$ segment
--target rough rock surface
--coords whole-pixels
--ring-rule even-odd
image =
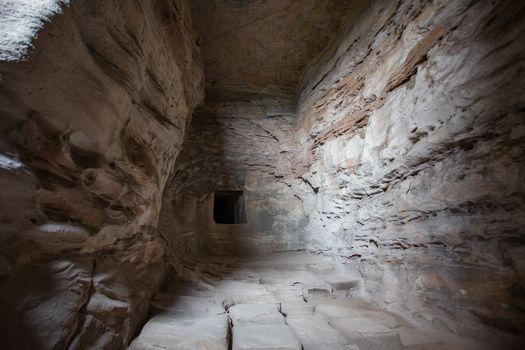
[[[512,1],[477,2],[473,1],[375,1],[356,21],[352,21],[326,57],[303,84],[298,107],[298,125],[302,147],[298,156],[304,170],[297,170],[316,190],[302,198],[310,216],[305,239],[310,250],[342,256],[360,265],[367,290],[377,302],[394,310],[405,311],[418,320],[461,334],[495,337],[492,332],[498,330],[505,334],[524,333],[524,277],[525,172],[524,63],[525,6]],[[491,327],[479,327],[479,322]]]
[[[267,99],[248,102],[208,102],[201,116],[197,116],[163,206],[162,231],[175,252],[256,252],[306,248],[319,253],[335,255],[359,266],[367,291],[378,304],[440,329],[467,336],[472,335],[493,339],[523,334],[524,278],[524,145],[525,138],[523,86],[524,6],[512,1],[477,2],[473,1],[375,1],[368,6],[355,6],[331,48],[309,68],[298,94],[295,120],[293,108],[287,107],[287,118],[274,118]],[[245,189],[248,225],[215,225],[212,218],[213,190],[222,188]],[[326,286],[312,286],[309,298],[326,292]],[[220,60],[208,62],[208,70],[221,69]],[[268,226],[258,226],[261,208]]]
[[[0,221],[0,347],[4,349],[119,349],[126,346],[144,320],[148,310],[150,297],[160,286],[166,270],[165,246],[156,230],[163,189],[181,147],[184,133],[194,107],[203,100],[204,82],[200,59],[187,2],[158,0],[144,1],[8,1],[0,6],[0,178],[2,184]]]
[[[0,348],[84,349],[84,348],[123,349],[136,334],[149,310],[150,298],[161,284],[170,264],[181,274],[175,282],[152,300],[152,318],[131,346],[134,348],[227,348],[228,326],[225,312],[234,304],[280,304],[282,316],[271,310],[289,343],[265,344],[268,324],[233,325],[232,346],[305,348],[520,348],[525,333],[525,5],[518,1],[393,0],[364,1],[5,0],[0,7]],[[214,190],[244,190],[247,222],[235,225],[219,225],[212,219]],[[285,262],[250,261],[255,253],[307,249],[345,262],[345,268],[309,257],[298,266],[296,256]],[[208,101],[196,114],[187,134],[192,109],[203,100],[204,80],[198,46],[202,46],[207,75]],[[244,261],[229,264],[228,258],[214,256],[212,262],[200,257],[194,264],[187,258],[193,254],[245,254]],[[250,315],[242,318],[266,319],[257,307],[238,307]],[[170,294],[169,289],[190,286],[183,294]],[[196,21],[200,39],[192,32],[191,13]],[[382,311],[363,297],[396,314]],[[209,336],[204,343],[196,344],[203,333]],[[324,334],[309,337],[313,329]]]
[[[325,295],[306,299],[312,285],[322,285],[334,276],[346,273],[351,275],[355,272],[351,266],[336,261],[335,257],[326,257],[302,251],[273,253],[262,256],[237,258],[222,256],[194,257],[185,261],[179,276],[160,290],[154,297],[152,316],[129,348],[135,350],[191,350],[255,349],[356,350],[400,349],[491,349],[481,342],[417,324],[380,309],[368,300],[360,297],[349,298],[336,292],[328,291]],[[315,271],[308,269],[308,265],[314,262],[332,267],[329,271]],[[224,341],[229,338],[229,345]]]
[[[207,102],[206,107],[195,113],[190,131],[174,170],[174,176],[164,196],[159,227],[163,235],[174,251],[179,253],[248,254],[304,248],[299,234],[306,224],[301,199],[284,177],[293,172],[294,140],[294,119],[289,102],[272,99],[253,102]],[[213,218],[214,190],[243,190],[247,220],[246,224],[228,225],[216,224]]]
[[[258,98],[269,96],[293,97],[301,80],[305,69],[328,45],[338,32],[342,20],[346,14],[366,5],[368,1],[356,0],[267,0],[263,1],[255,0],[192,0],[191,5],[195,27],[199,34],[205,68],[207,99],[225,99],[237,101],[247,98]]]

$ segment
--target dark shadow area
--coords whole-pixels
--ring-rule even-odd
[[[256,189],[246,187],[247,177],[255,172],[265,174],[262,170],[256,169],[250,164],[261,164],[261,158],[266,156],[268,164],[276,164],[279,151],[277,147],[268,155],[261,155],[265,152],[269,153],[254,135],[258,130],[251,123],[250,116],[223,115],[213,108],[213,102],[207,102],[206,107],[196,110],[182,148],[175,165],[173,177],[164,194],[160,217],[159,230],[168,243],[172,258],[209,255],[234,257],[239,256],[252,256],[263,238],[273,234],[273,219],[266,209],[259,205]],[[264,172],[270,165],[262,164]]]
[[[244,201],[243,192],[238,190],[236,191],[219,190],[214,192],[214,203],[213,214],[215,223],[220,224],[239,224],[246,223],[246,217]]]

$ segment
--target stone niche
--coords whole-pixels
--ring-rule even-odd
[[[242,190],[215,190],[213,197],[213,219],[216,224],[246,224],[247,222],[245,204],[243,192]],[[270,228],[271,230],[271,223]]]

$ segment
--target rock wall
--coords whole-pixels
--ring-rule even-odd
[[[305,238],[308,249],[338,256],[358,264],[366,282],[366,289],[377,302],[391,309],[405,313],[419,321],[468,336],[475,334],[495,339],[494,333],[517,334],[524,331],[525,211],[525,148],[524,88],[525,74],[525,5],[514,1],[376,1],[343,30],[338,40],[319,65],[311,69],[302,87],[298,107],[299,142],[304,145],[299,151],[297,172],[312,185],[313,190],[303,197],[309,220]]]
[[[522,93],[525,79],[525,5],[515,1],[391,1],[357,2],[337,40],[308,72],[299,91],[296,112],[291,101],[260,97],[255,101],[243,101],[228,92],[229,102],[210,101],[195,114],[191,130],[184,141],[193,108],[203,100],[204,83],[197,39],[192,30],[188,3],[184,0],[43,0],[35,1],[4,1],[0,10],[0,204],[0,347],[43,349],[124,348],[145,318],[152,293],[160,286],[175,253],[243,254],[308,248],[359,265],[368,292],[376,302],[421,322],[465,336],[482,336],[500,343],[501,334],[513,341],[524,333],[525,209],[525,100]],[[244,190],[247,224],[217,225],[212,216],[214,190]]]
[[[174,178],[166,192],[163,202],[159,229],[177,255],[192,253],[235,254],[242,255],[304,248],[301,235],[306,223],[299,184],[301,180],[294,178],[295,130],[295,115],[290,102],[277,99],[267,99],[248,102],[209,102],[194,115],[190,131],[174,171]],[[243,190],[247,222],[243,224],[216,224],[213,217],[214,195],[215,190]]]
[[[163,190],[180,150],[193,108],[203,100],[204,80],[195,34],[192,29],[188,3],[184,0],[99,0],[41,1],[3,1],[0,12],[0,156],[1,206],[0,221],[0,347],[6,349],[120,349],[126,346],[146,317],[151,296],[161,284],[166,270],[165,246],[156,229]]]

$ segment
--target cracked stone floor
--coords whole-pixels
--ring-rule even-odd
[[[331,350],[464,349],[480,348],[448,334],[441,334],[433,329],[424,329],[395,314],[382,310],[367,299],[359,273],[348,265],[339,264],[330,258],[303,252],[283,252],[249,259],[216,257],[204,257],[181,261],[184,273],[154,296],[152,304],[151,317],[128,349],[135,350],[155,350],[159,349],[182,350],[261,350],[265,349],[294,350]]]

